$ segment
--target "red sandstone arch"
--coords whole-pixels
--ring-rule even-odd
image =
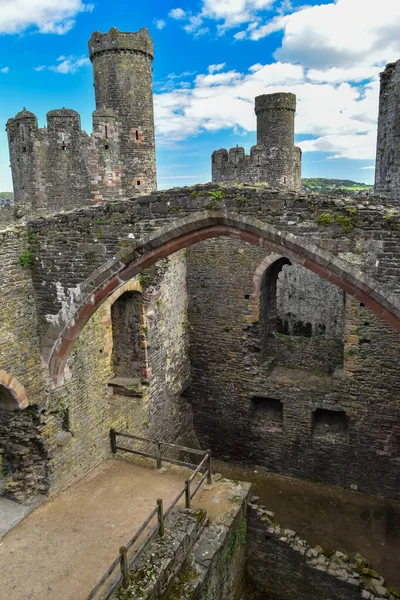
[[[270,225],[242,215],[217,212],[215,213],[197,213],[190,216],[173,222],[149,235],[145,240],[137,242],[128,257],[105,264],[104,269],[99,269],[84,283],[80,286],[80,293],[73,301],[68,309],[64,307],[54,319],[54,324],[49,327],[42,346],[42,356],[56,385],[62,384],[65,365],[76,340],[89,318],[97,309],[114,291],[141,271],[149,267],[158,261],[181,249],[214,237],[229,236],[265,248],[304,266],[342,289],[366,305],[400,332],[400,301],[386,293],[376,281],[362,274],[355,268],[332,254],[322,250],[309,241],[289,233],[280,231]]]
[[[3,386],[9,393],[12,397],[15,405],[15,410],[21,410],[26,408],[30,405],[24,388],[19,382],[19,381],[10,375],[4,370],[0,370],[0,386]]]

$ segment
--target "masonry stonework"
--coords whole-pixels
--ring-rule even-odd
[[[123,428],[147,437],[198,444],[219,456],[297,476],[399,499],[399,434],[400,216],[395,203],[377,195],[348,198],[342,195],[323,196],[300,193],[300,153],[293,143],[295,99],[290,93],[256,98],[258,142],[248,159],[240,148],[214,153],[214,184],[156,192],[151,84],[152,43],[147,30],[126,34],[113,29],[107,34],[94,33],[89,44],[95,79],[96,103],[91,137],[81,131],[78,113],[66,108],[49,112],[47,129],[39,129],[34,115],[25,110],[7,123],[16,198],[17,214],[1,213],[0,266],[3,300],[0,310],[1,372],[22,387],[26,400],[14,407],[12,384],[6,384],[0,415],[0,440],[6,492],[20,499],[39,493],[54,493],[81,477],[109,455],[109,428]],[[133,342],[140,358],[134,371],[117,372],[125,348]],[[112,320],[117,311],[132,327],[129,340],[120,338]],[[135,295],[135,317],[121,298]]]
[[[399,205],[400,189],[400,151],[399,147],[400,133],[400,125],[398,115],[400,108],[399,100],[400,80],[400,61],[388,64],[385,69],[381,74],[380,85],[378,129],[376,159],[375,184],[375,192],[389,198],[391,202],[397,206]]]
[[[229,152],[225,149],[216,150],[212,156],[212,181],[248,184],[267,183],[272,186],[282,186],[290,189],[301,190],[301,149],[294,146],[294,116],[296,108],[296,95],[289,93],[275,93],[256,97],[255,102],[255,111],[257,119],[257,145],[252,147],[250,151],[250,156],[246,155],[242,147],[231,148]]]
[[[27,218],[34,213],[46,215],[108,200],[126,198],[144,194],[156,190],[156,178],[152,84],[152,62],[154,53],[152,41],[146,27],[135,33],[123,33],[113,28],[106,34],[94,32],[89,42],[89,51],[93,66],[96,109],[93,114],[93,132],[90,136],[81,129],[79,113],[65,107],[47,112],[47,127],[39,128],[36,116],[25,109],[7,121],[7,128],[15,198],[16,216]]]

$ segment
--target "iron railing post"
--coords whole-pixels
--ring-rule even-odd
[[[190,488],[190,482],[191,481],[187,480],[185,482],[185,504],[186,508],[190,509],[191,507]]]
[[[113,454],[116,454],[117,452],[116,436],[116,432],[114,429],[110,429],[110,434],[111,450]]]
[[[159,441],[155,441],[156,462],[156,468],[159,469],[161,468],[161,446]]]
[[[129,572],[127,556],[127,548],[123,546],[121,546],[119,551],[120,555],[120,566],[123,579],[122,580],[122,585],[125,589],[129,587]]]
[[[163,502],[162,498],[157,500],[158,510],[158,514],[159,532],[159,536],[162,537],[164,536],[165,530],[164,517]]]

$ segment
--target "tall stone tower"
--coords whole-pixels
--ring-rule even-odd
[[[107,201],[117,201],[152,192],[156,189],[156,175],[152,83],[153,44],[147,29],[143,28],[138,32],[122,33],[113,27],[107,34],[94,32],[89,42],[90,56],[93,64],[96,108],[93,114],[93,133],[89,135],[81,129],[79,113],[66,107],[47,112],[47,127],[39,128],[36,116],[25,109],[7,121],[7,128],[16,207],[19,215],[46,214]]]
[[[375,192],[386,196],[392,199],[392,201],[397,200],[397,205],[400,205],[400,60],[396,62],[388,64],[385,69],[381,74],[380,87],[377,146],[375,184]]]
[[[93,65],[96,111],[112,110],[118,122],[119,154],[122,166],[120,175],[121,185],[128,197],[138,193],[150,192],[156,190],[156,173],[152,84],[152,63],[154,56],[153,43],[146,27],[137,32],[124,33],[113,27],[107,34],[94,32],[89,42],[89,54]],[[105,129],[104,138],[108,137]]]
[[[248,183],[267,183],[271,186],[287,187],[294,190],[299,190],[301,186],[301,150],[294,146],[294,119],[296,107],[296,95],[289,93],[276,93],[255,97],[255,111],[257,119],[257,145],[252,147],[249,156],[245,155],[244,149],[240,147],[233,148],[229,151],[222,149],[214,152],[212,156],[212,178],[215,182]]]

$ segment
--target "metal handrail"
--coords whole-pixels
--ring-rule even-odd
[[[110,588],[101,600],[109,600],[120,583],[126,588],[129,586],[129,571],[138,560],[147,545],[157,533],[162,537],[165,531],[164,526],[166,521],[173,509],[184,495],[186,508],[190,508],[192,499],[206,479],[210,485],[212,481],[211,460],[211,450],[203,451],[156,440],[149,439],[110,429],[111,449],[114,455],[119,450],[155,459],[157,468],[160,468],[163,461],[195,469],[189,479],[185,481],[185,485],[176,496],[165,512],[162,498],[157,500],[157,505],[151,512],[131,539],[126,545],[120,548],[119,555],[87,597],[86,600],[93,600],[101,589],[119,566],[120,571],[113,581]],[[203,456],[202,461],[197,465],[161,456],[161,446],[171,447],[186,452]],[[155,455],[141,451],[117,445],[117,436],[155,444]],[[158,518],[157,523],[147,534],[141,545],[136,551],[132,560],[128,562],[127,553],[138,540],[148,527],[156,514]],[[207,468],[193,491],[191,491],[191,483],[207,464]]]

